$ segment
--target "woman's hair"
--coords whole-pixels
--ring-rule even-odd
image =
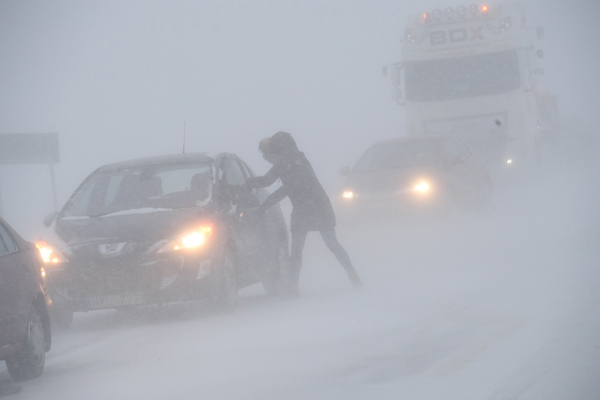
[[[268,143],[269,149],[268,151],[272,152],[285,159],[290,159],[294,156],[299,152],[297,145],[290,133],[280,131],[273,135],[270,139]]]
[[[273,164],[290,161],[299,151],[295,142],[291,135],[291,134],[281,131],[273,135],[272,137],[263,139],[259,142],[259,149],[265,159]]]

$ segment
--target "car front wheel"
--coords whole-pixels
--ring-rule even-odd
[[[32,306],[29,316],[27,332],[23,349],[20,352],[6,360],[7,369],[10,375],[14,380],[19,381],[31,379],[38,377],[42,374],[45,362],[45,337],[42,316],[39,310],[34,306]]]
[[[211,303],[218,308],[224,310],[234,310],[237,294],[236,262],[231,250],[226,249],[221,258],[219,269],[215,275],[212,285]]]

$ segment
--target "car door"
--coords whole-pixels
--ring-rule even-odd
[[[244,284],[244,279],[251,280],[255,270],[260,264],[261,251],[264,244],[264,220],[247,221],[248,214],[254,212],[260,204],[257,194],[251,189],[245,186],[247,177],[238,158],[233,155],[229,155],[225,161],[223,171],[223,179],[232,202],[234,210],[232,221],[236,235],[236,240],[240,254],[240,263],[243,268],[240,272],[241,283]]]
[[[272,271],[273,265],[278,265],[279,260],[280,244],[283,234],[287,238],[287,231],[279,203],[265,210],[264,221],[259,221],[261,225],[257,226],[256,235],[261,238],[256,251],[262,256],[258,262],[258,274],[263,275],[268,274]],[[262,205],[270,193],[264,188],[256,188],[252,190]],[[250,167],[244,161],[239,160],[246,177],[251,178],[256,176]]]
[[[34,269],[31,265],[27,252],[19,248],[15,239],[6,226],[0,220],[0,347],[15,343],[22,339],[24,332],[35,285]]]

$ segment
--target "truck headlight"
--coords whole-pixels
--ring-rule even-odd
[[[68,260],[58,249],[44,241],[39,241],[35,244],[38,249],[45,264],[56,264],[66,262],[68,262]]]
[[[187,249],[195,249],[204,246],[208,239],[213,234],[212,226],[207,225],[205,226],[201,226],[176,238],[170,240],[161,246],[157,251],[157,253],[164,253]]]

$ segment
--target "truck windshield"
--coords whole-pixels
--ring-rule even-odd
[[[520,86],[519,64],[516,50],[509,50],[500,52],[447,59],[408,62],[405,64],[406,96],[407,101],[422,102],[440,101],[494,95],[517,90]]]
[[[385,143],[377,144],[368,149],[354,167],[354,172],[368,172],[401,167],[429,165],[436,163],[440,159],[439,150],[439,140],[417,140],[413,141],[390,143]]]
[[[206,205],[211,197],[214,176],[212,164],[169,164],[167,165],[151,165],[96,173],[79,188],[63,213],[63,218],[97,216],[118,213],[130,213],[142,210],[183,208]]]

